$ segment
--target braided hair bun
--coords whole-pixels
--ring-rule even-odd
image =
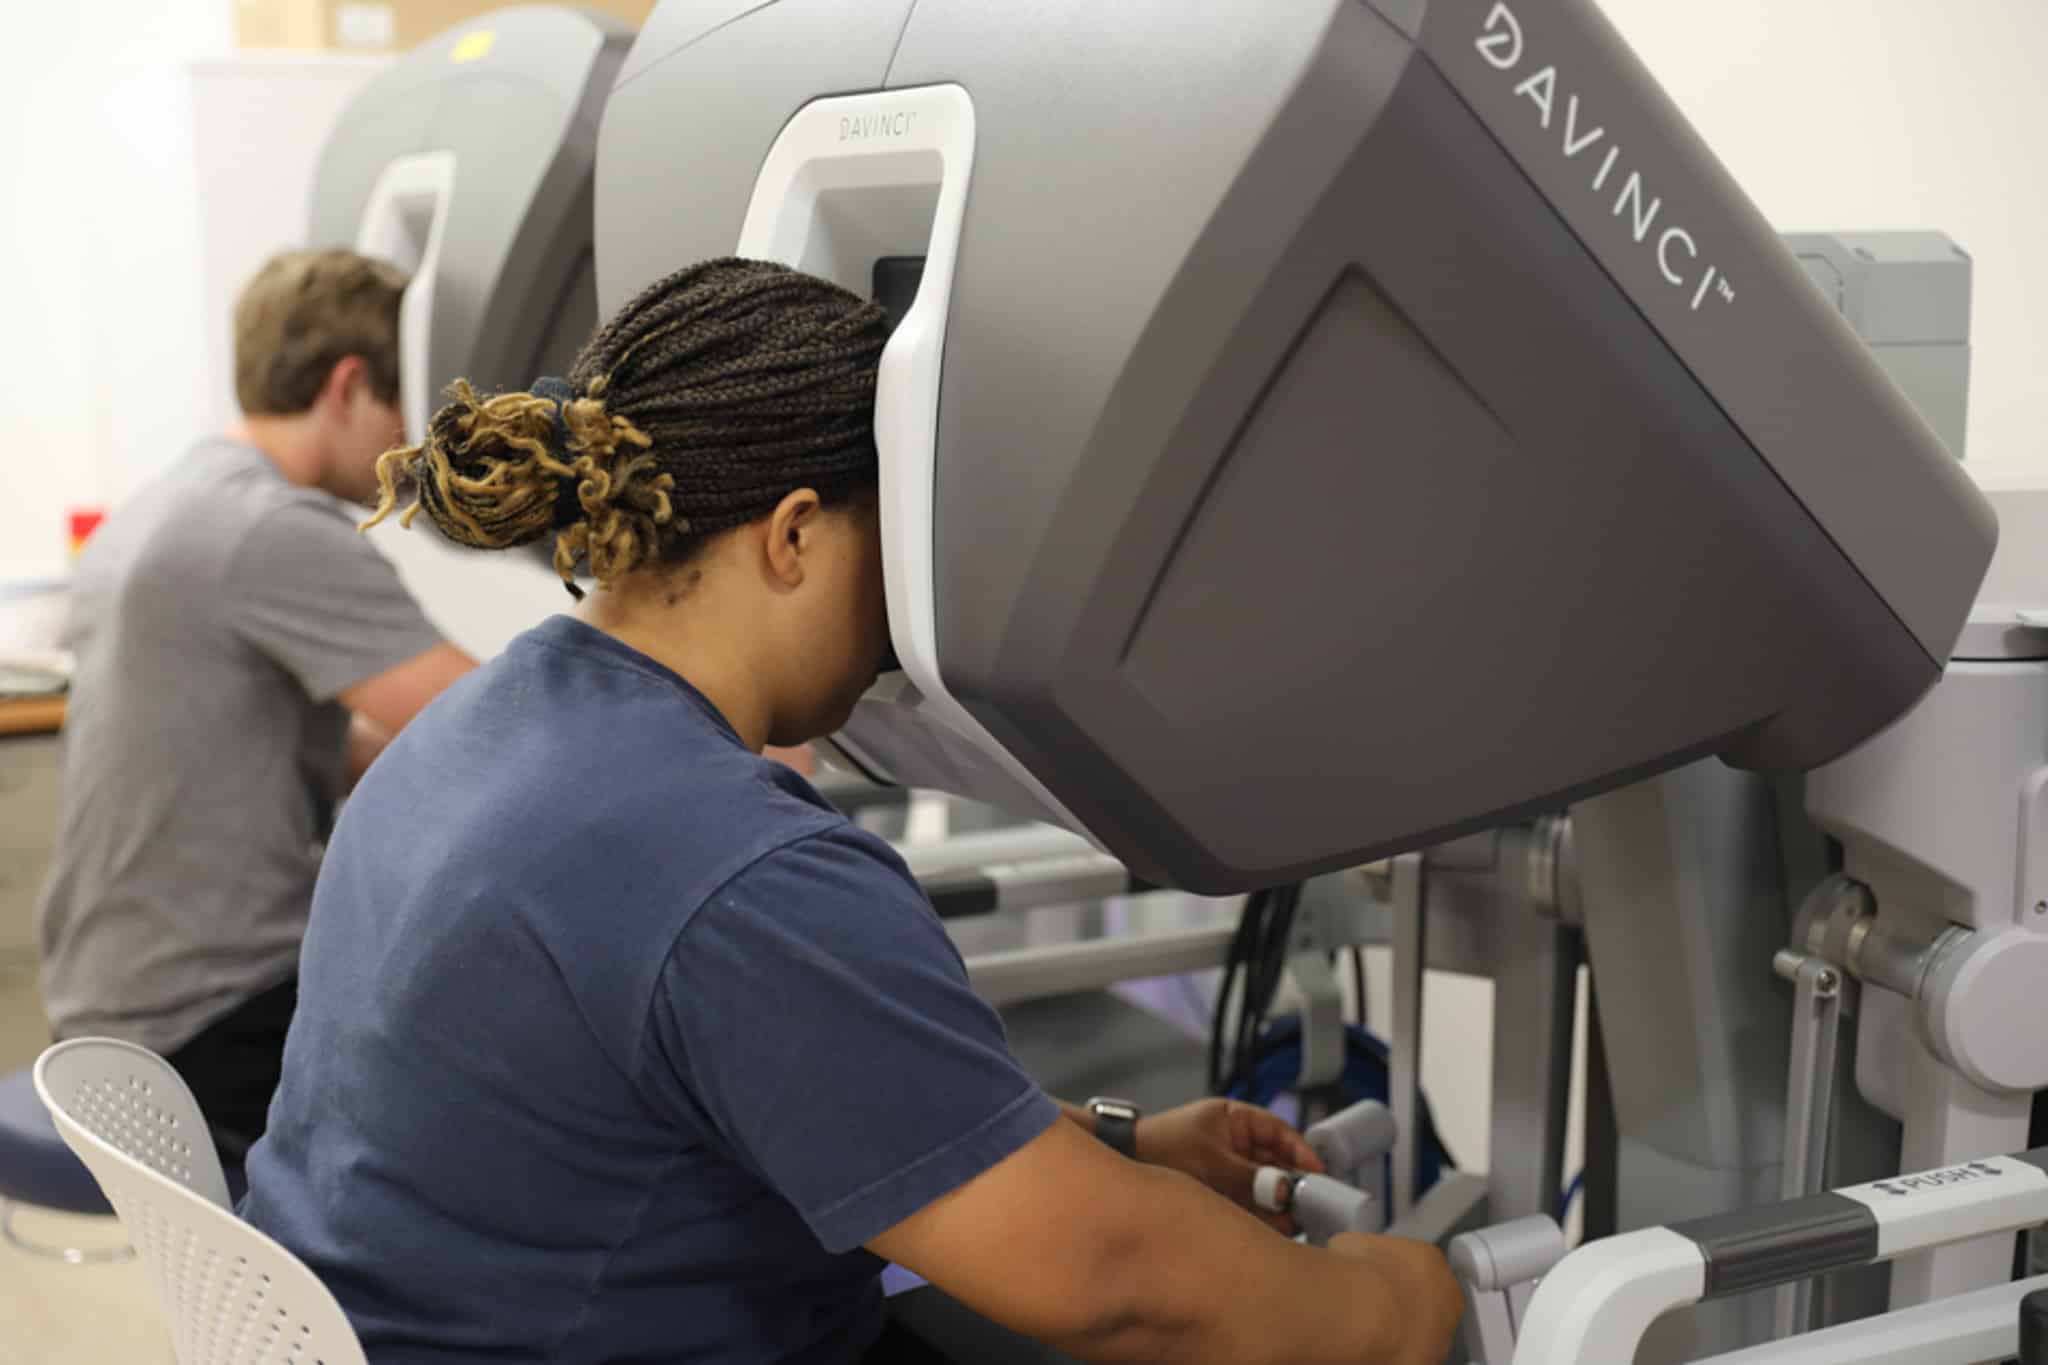
[[[766,516],[789,493],[808,486],[829,504],[874,484],[877,475],[872,423],[876,368],[888,334],[882,309],[831,283],[770,263],[725,258],[681,270],[644,290],[587,344],[567,379],[541,380],[528,392],[481,396],[464,380],[452,385],[422,444],[388,451],[377,463],[381,497],[367,530],[396,508],[400,477],[411,479],[419,494],[400,519],[406,526],[423,508],[448,538],[476,548],[503,549],[555,534],[554,565],[573,594],[579,562],[605,587],[643,564],[681,560],[713,534]]]

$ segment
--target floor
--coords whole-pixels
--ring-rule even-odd
[[[0,1365],[169,1365],[173,1358],[163,1319],[141,1264],[131,1259],[119,1263],[74,1265],[29,1255],[0,1239]],[[33,972],[0,968],[0,1073],[30,1064],[48,1040],[39,1000],[33,989]],[[102,1251],[126,1245],[118,1224],[111,1218],[82,1218],[25,1208],[15,1210],[14,1227],[24,1239],[50,1245]]]
[[[142,1266],[133,1259],[113,1264],[73,1265],[32,1256],[10,1245],[0,1244],[0,1361],[22,1365],[128,1365],[132,1362],[170,1364],[173,1358],[164,1322]],[[81,1218],[24,1208],[16,1212],[15,1227],[21,1235],[40,1242],[91,1249],[119,1248],[126,1242],[112,1218]]]

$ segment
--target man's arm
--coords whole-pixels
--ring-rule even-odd
[[[412,718],[449,685],[477,666],[474,659],[455,645],[443,641],[405,661],[341,690],[337,700],[388,738],[395,736]],[[352,736],[351,753],[356,752]]]
[[[344,779],[346,787],[352,790],[390,741],[391,736],[358,712],[351,712],[345,751]]]
[[[418,607],[392,565],[325,502],[300,500],[276,508],[250,529],[235,551],[225,578],[223,599],[231,626],[242,639],[291,675],[314,701],[338,700],[386,737],[394,736],[440,691],[476,664],[468,654],[446,641]]]
[[[1363,1365],[1439,1365],[1449,1349],[1460,1306],[1459,1289],[1435,1249],[1392,1238],[1344,1238],[1327,1253],[1288,1241],[1184,1175],[1123,1160],[1071,1123],[1056,1123],[1045,1133],[969,1183],[920,1210],[868,1244],[872,1251],[905,1266],[985,1316],[1088,1362],[1161,1360],[1228,1365],[1288,1362]]]

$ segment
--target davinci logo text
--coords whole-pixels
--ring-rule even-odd
[[[898,110],[899,111],[848,116],[840,118],[838,138],[839,142],[880,140],[904,137],[911,130],[917,117],[916,111]]]
[[[1695,234],[1681,224],[1669,222],[1651,240],[1663,207],[1663,198],[1650,196],[1641,169],[1632,169],[1618,182],[1614,179],[1623,154],[1619,142],[1583,108],[1579,94],[1563,88],[1557,66],[1545,65],[1522,78],[1514,87],[1514,95],[1529,100],[1545,132],[1562,127],[1562,154],[1569,162],[1584,158],[1591,172],[1591,191],[1604,196],[1617,182],[1611,216],[1624,219],[1636,243],[1654,251],[1659,274],[1672,287],[1690,290],[1691,308],[1696,312],[1711,293],[1732,304],[1736,292],[1712,263],[1701,270],[1701,250]],[[1526,47],[1523,25],[1508,3],[1494,3],[1475,45],[1482,58],[1497,71],[1514,74],[1523,62]]]

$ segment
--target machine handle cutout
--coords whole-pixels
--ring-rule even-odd
[[[408,443],[421,442],[436,393],[429,362],[434,299],[448,207],[452,200],[456,171],[454,152],[443,150],[400,157],[387,164],[365,204],[354,248],[361,254],[393,262],[412,276],[401,301],[399,328],[400,352],[400,404]]]

